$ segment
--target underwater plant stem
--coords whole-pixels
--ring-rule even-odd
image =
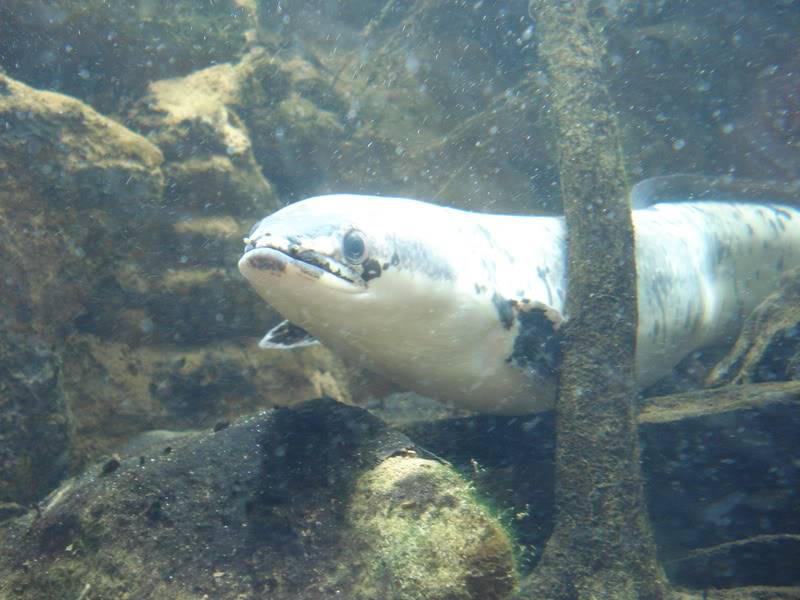
[[[639,458],[639,449],[634,404],[635,395],[634,364],[637,315],[633,232],[619,129],[603,74],[604,43],[589,21],[586,0],[530,0],[529,9],[539,36],[538,51],[546,67],[551,87],[548,99],[557,123],[561,188],[568,233],[568,321],[564,324],[559,396],[556,407],[556,522],[538,567],[522,584],[519,598],[665,598],[669,593],[657,559],[647,514]]]

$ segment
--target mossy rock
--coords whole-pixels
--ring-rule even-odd
[[[366,599],[380,597],[389,600],[450,600],[480,598],[488,600],[506,597],[515,586],[513,553],[509,537],[485,507],[477,504],[470,486],[449,467],[439,462],[415,457],[397,456],[388,459],[361,477],[352,500],[350,513],[355,539],[366,547],[360,566],[364,582],[355,598]]]
[[[510,544],[503,529],[471,495],[468,485],[443,464],[416,457],[413,443],[365,411],[328,400],[314,400],[292,408],[269,411],[214,430],[172,437],[152,436],[150,442],[131,446],[131,452],[93,467],[52,494],[35,510],[0,525],[0,598],[30,600],[51,597],[165,598],[234,600],[244,597],[268,597],[272,600],[320,600],[334,597],[374,599],[376,590],[390,590],[388,598],[487,599],[502,597],[514,584]]]

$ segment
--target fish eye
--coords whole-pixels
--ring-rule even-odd
[[[342,244],[342,252],[346,261],[352,264],[360,264],[367,258],[367,250],[366,239],[363,233],[357,230],[351,230],[344,236]]]

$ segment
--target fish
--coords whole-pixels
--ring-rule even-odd
[[[247,237],[238,268],[259,295],[287,320],[269,331],[259,344],[264,348],[292,348],[320,342],[352,364],[378,372],[403,387],[464,409],[490,414],[517,415],[552,409],[556,397],[561,325],[570,317],[564,311],[567,290],[566,229],[563,217],[503,215],[472,212],[412,199],[333,193],[292,203],[256,223]],[[759,185],[733,185],[720,179],[673,175],[646,180],[634,187],[631,196],[636,255],[638,316],[635,362],[637,383],[642,388],[669,374],[687,353],[734,337],[743,318],[776,288],[786,270],[800,266],[800,219],[795,190]]]

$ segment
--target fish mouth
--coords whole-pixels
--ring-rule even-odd
[[[281,276],[288,274],[298,275],[307,279],[314,280],[333,288],[352,293],[362,291],[367,287],[362,277],[350,267],[341,263],[330,257],[314,251],[301,249],[295,250],[288,250],[268,245],[253,247],[249,245],[239,262],[239,269],[245,277],[255,276],[260,273]]]

